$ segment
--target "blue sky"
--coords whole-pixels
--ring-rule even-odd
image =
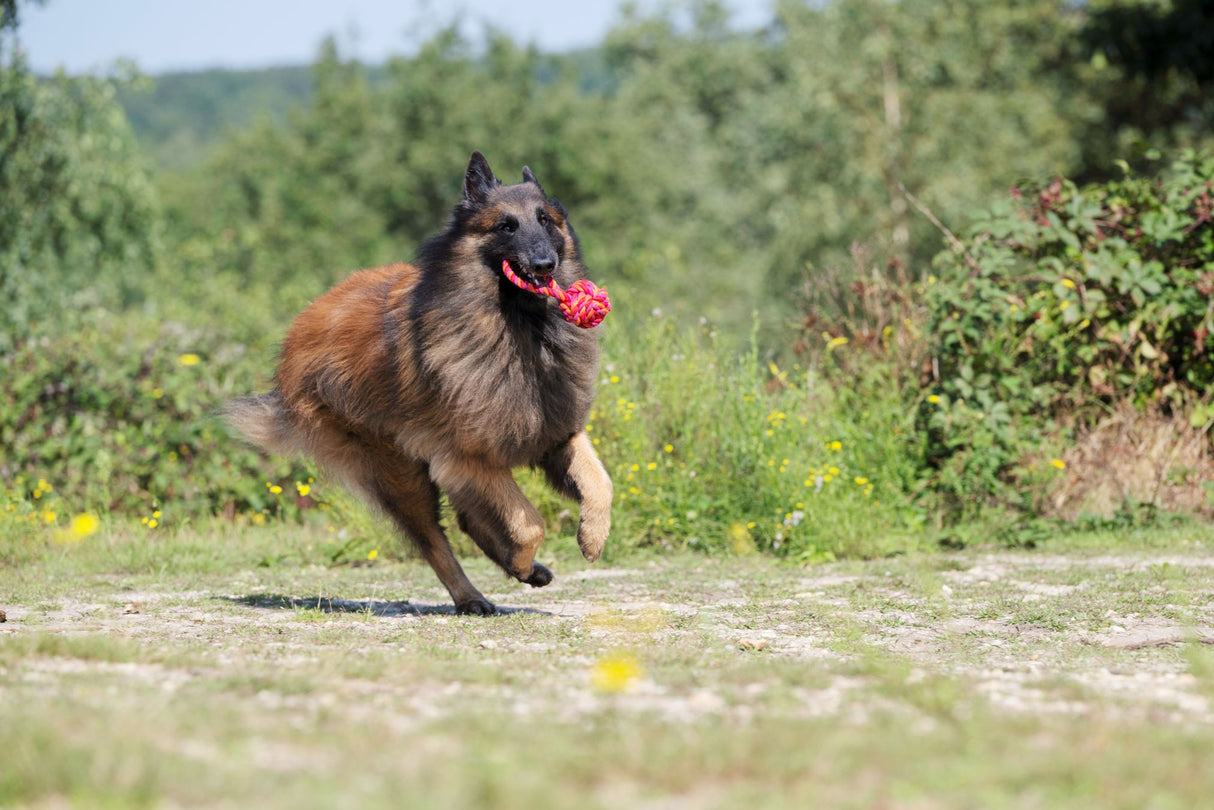
[[[43,7],[21,2],[20,39],[36,72],[50,72],[61,66],[71,73],[106,70],[118,58],[131,58],[146,73],[219,67],[247,68],[311,62],[324,35],[335,34],[345,53],[372,62],[406,52],[455,19],[463,19],[465,33],[476,34],[486,21],[524,43],[533,42],[543,50],[559,51],[598,43],[616,19],[620,0],[461,0],[454,2],[414,0],[49,0]],[[772,0],[729,0],[738,26],[758,26],[769,18]],[[660,7],[658,0],[637,0],[634,5],[645,10]]]

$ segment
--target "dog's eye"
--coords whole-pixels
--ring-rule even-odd
[[[514,233],[518,227],[518,221],[512,218],[508,218],[497,225],[498,230],[505,233],[510,234]]]
[[[537,221],[541,226],[546,227],[551,221],[547,214],[543,211],[539,211],[537,215]]]

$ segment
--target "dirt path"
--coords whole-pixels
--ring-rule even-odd
[[[567,565],[550,588],[534,590],[513,586],[481,566],[477,580],[500,586],[491,596],[507,615],[482,622],[454,616],[424,569],[408,564],[338,573],[320,568],[242,576],[222,590],[146,586],[134,591],[115,577],[93,582],[86,596],[61,596],[40,605],[9,604],[0,637],[34,633],[109,638],[138,648],[97,657],[43,656],[21,662],[22,689],[95,669],[118,681],[154,680],[167,690],[212,677],[232,662],[248,673],[272,665],[271,681],[345,669],[344,656],[399,654],[413,666],[419,648],[440,661],[471,658],[476,670],[506,673],[504,678],[483,677],[440,683],[438,677],[388,685],[410,703],[425,702],[428,718],[459,710],[470,698],[506,704],[526,713],[530,694],[541,693],[570,718],[597,711],[607,699],[618,709],[660,713],[674,719],[762,711],[771,687],[762,673],[731,684],[672,673],[672,658],[742,667],[763,662],[808,666],[815,682],[790,689],[783,709],[815,716],[856,712],[906,699],[883,672],[911,686],[927,678],[956,680],[970,695],[1002,712],[1069,716],[1102,713],[1182,723],[1214,723],[1209,685],[1193,658],[1214,642],[1214,556],[1187,554],[1063,555],[1020,553],[976,554],[800,569],[758,560],[723,562],[685,557],[617,568]],[[616,658],[629,662],[618,684],[595,688],[595,669]],[[333,688],[319,678],[306,689],[316,701],[333,700]],[[535,671],[517,689],[508,674],[521,667]],[[385,686],[365,677],[368,694]],[[414,602],[391,598],[402,593],[416,595]]]

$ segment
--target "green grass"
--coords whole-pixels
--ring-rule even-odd
[[[691,331],[657,315],[605,333],[601,384],[589,428],[615,484],[619,529],[631,545],[668,550],[687,549],[717,553],[763,552],[804,562],[851,557],[874,557],[914,550],[925,542],[921,516],[910,506],[904,490],[914,478],[913,419],[887,374],[880,383],[831,390],[819,370],[802,366],[781,367],[760,358],[757,347],[738,355],[735,346],[725,346],[709,326]]]
[[[466,559],[470,574],[509,614],[490,619],[455,617],[431,572],[419,563],[385,557],[364,565],[327,565],[324,529],[244,528],[216,525],[149,536],[106,529],[69,547],[47,543],[1,571],[0,722],[6,741],[0,763],[0,806],[146,807],[235,805],[273,808],[396,807],[408,795],[410,807],[838,807],[1200,807],[1214,787],[1206,760],[1214,738],[1214,650],[1197,640],[1214,625],[1214,566],[1208,529],[1138,532],[1134,543],[1109,535],[1076,536],[1045,552],[972,550],[803,567],[755,555],[636,554],[589,566],[562,540],[544,555],[558,575],[548,589],[524,589],[476,558]]]

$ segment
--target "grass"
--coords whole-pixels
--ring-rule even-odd
[[[1214,652],[1187,637],[1214,625],[1214,570],[1209,529],[1076,536],[1041,551],[963,551],[801,567],[754,555],[634,554],[589,567],[562,541],[547,554],[559,577],[548,589],[523,589],[473,557],[468,571],[509,614],[486,620],[454,616],[428,568],[387,555],[365,565],[326,565],[325,534],[318,529],[201,527],[149,536],[104,530],[77,544],[29,550],[21,565],[1,568],[0,719],[6,746],[0,761],[0,806],[146,807],[235,805],[273,808],[396,807],[407,794],[410,807],[808,807],[1185,807],[1202,805],[1214,787],[1206,761],[1214,736]]]

